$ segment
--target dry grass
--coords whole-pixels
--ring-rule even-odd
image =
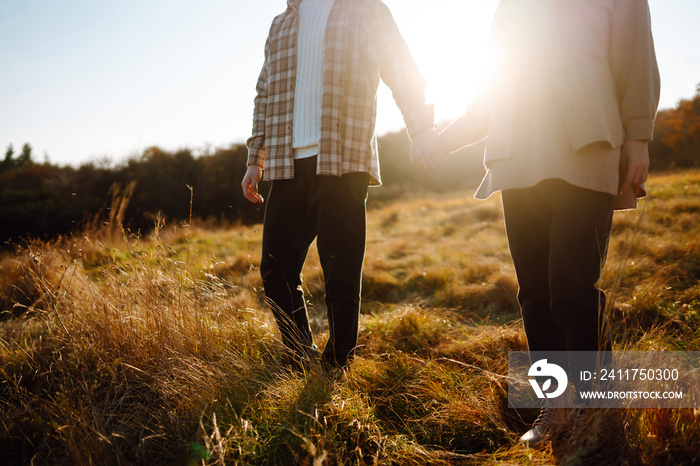
[[[363,288],[363,315],[359,354],[348,375],[327,376],[316,365],[303,374],[282,366],[275,325],[263,302],[259,275],[260,225],[216,231],[163,227],[146,239],[98,231],[49,243],[33,242],[3,256],[0,265],[0,412],[0,456],[9,464],[436,464],[696,464],[700,443],[698,410],[608,411],[586,416],[557,434],[552,446],[529,451],[513,443],[534,417],[535,411],[508,409],[505,388],[508,352],[526,349],[515,298],[517,288],[505,240],[498,198],[477,203],[465,192],[394,203],[371,211]],[[611,291],[615,347],[629,349],[700,350],[700,238],[700,173],[684,172],[651,178],[651,195],[641,211],[617,214],[602,286]],[[315,252],[310,255],[304,274],[313,325],[319,344],[327,338],[321,269]]]

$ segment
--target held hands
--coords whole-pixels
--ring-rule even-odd
[[[262,177],[262,168],[257,165],[249,165],[242,182],[242,188],[244,197],[251,202],[255,204],[262,204],[264,201],[263,197],[258,193],[258,184]]]
[[[431,171],[435,171],[439,168],[444,165],[447,160],[449,155],[436,131],[432,129],[425,129],[414,136],[411,149],[411,162],[416,166]]]
[[[433,129],[420,131],[414,138],[412,142],[411,153],[411,160],[413,164],[426,170],[434,171],[441,167],[447,160],[449,155],[438,135]],[[262,167],[255,165],[249,165],[241,184],[244,197],[253,204],[260,204],[264,203],[264,198],[258,193],[258,184],[262,177]]]
[[[629,188],[633,186],[639,186],[646,182],[649,168],[649,155],[647,143],[644,141],[628,141],[622,144],[621,150],[619,194],[623,193]]]

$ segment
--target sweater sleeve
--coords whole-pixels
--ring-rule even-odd
[[[651,19],[647,0],[617,0],[611,20],[610,65],[616,84],[620,108],[625,134],[625,141],[634,140],[650,141],[653,136],[653,124],[658,105],[660,92],[660,79],[651,28]]]
[[[507,33],[513,26],[512,22],[511,3],[502,1],[495,13],[490,29],[488,41],[489,52],[494,59],[489,66],[488,73],[492,78],[487,82],[483,83],[473,102],[467,107],[466,113],[455,120],[440,133],[441,139],[451,153],[462,148],[479,142],[488,137],[494,101],[498,90],[495,83],[495,77],[499,74],[497,69],[503,66],[503,55],[504,43],[507,39]]]
[[[416,134],[425,129],[434,127],[434,115],[433,106],[426,103],[425,96],[426,84],[420,73],[400,32],[388,8],[381,1],[372,2],[372,7],[366,12],[364,26],[366,34],[362,34],[363,46],[372,61],[378,69],[380,77],[387,85],[392,92],[395,101],[402,113],[408,133],[411,138]]]

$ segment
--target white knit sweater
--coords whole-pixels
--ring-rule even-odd
[[[327,22],[334,0],[303,0],[300,5],[299,10],[298,37],[297,42],[297,64],[294,102],[292,143],[294,150],[294,159],[313,156],[318,154],[320,135],[323,81],[324,41]]]

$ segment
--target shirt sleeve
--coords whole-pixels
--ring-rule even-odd
[[[426,103],[425,96],[426,83],[420,74],[416,64],[388,8],[381,1],[374,2],[366,14],[366,20],[362,22],[364,30],[361,37],[364,42],[363,46],[373,63],[377,66],[381,78],[387,85],[392,92],[395,101],[402,113],[408,133],[411,138],[416,134],[427,128],[431,130],[434,126],[434,115],[433,106]]]
[[[647,0],[617,0],[611,20],[610,65],[616,84],[620,108],[625,134],[625,141],[634,140],[650,141],[653,136],[653,124],[659,102],[660,88],[660,78],[652,34],[650,13]]]
[[[253,131],[246,143],[248,150],[248,156],[247,165],[257,165],[264,168],[265,154],[265,132],[268,90],[268,82],[267,59],[270,48],[269,36],[265,46],[265,60],[256,85],[256,96],[254,100]]]

